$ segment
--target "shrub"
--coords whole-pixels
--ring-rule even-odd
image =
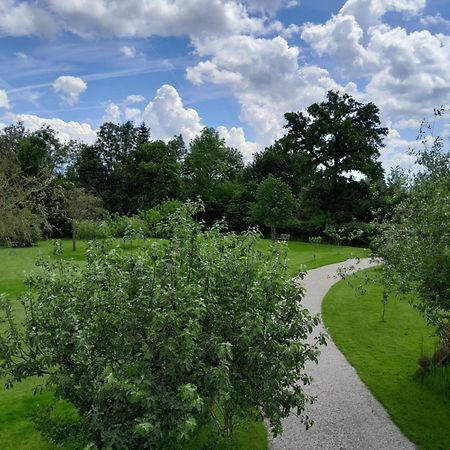
[[[109,228],[105,221],[89,220],[81,220],[76,222],[76,234],[77,238],[82,239],[90,240],[102,238],[105,238],[109,236]]]
[[[303,368],[308,361],[317,361],[318,346],[325,338],[319,335],[314,344],[307,340],[318,320],[299,306],[302,293],[288,276],[285,263],[286,245],[274,244],[270,256],[260,252],[257,232],[249,232],[242,236],[223,235],[220,224],[204,232],[192,218],[199,206],[188,204],[173,215],[166,225],[172,237],[168,243],[154,243],[126,253],[111,239],[92,243],[87,251],[87,265],[81,266],[61,260],[61,246],[57,246],[57,261],[42,263],[42,269],[28,279],[31,290],[21,298],[25,313],[23,326],[15,326],[10,304],[3,299],[2,308],[10,325],[9,330],[0,332],[0,376],[8,375],[10,382],[19,381],[26,377],[48,375],[48,382],[57,396],[75,405],[79,413],[80,425],[66,429],[77,429],[99,448],[172,448],[191,434],[202,422],[214,420],[216,407],[224,413],[223,433],[231,438],[236,418],[251,411],[261,411],[269,420],[275,435],[282,431],[281,419],[296,407],[307,427],[311,421],[301,413],[307,403],[313,400],[301,387],[311,381]]]

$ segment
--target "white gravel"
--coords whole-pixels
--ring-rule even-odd
[[[301,450],[318,449],[399,450],[416,448],[401,432],[392,421],[382,406],[373,396],[358,376],[355,370],[348,362],[329,337],[327,347],[322,347],[319,364],[309,364],[306,371],[314,377],[313,383],[307,388],[310,393],[318,397],[315,403],[307,408],[306,412],[316,423],[307,432],[294,413],[283,421],[284,433],[276,438],[269,437],[270,448],[274,450],[303,449]],[[349,260],[344,263],[333,264],[309,271],[305,278],[299,283],[307,289],[301,304],[315,314],[320,313],[322,300],[332,285],[341,279],[336,276],[339,268],[344,266],[352,271],[368,268],[372,263],[367,259],[362,260]],[[325,329],[320,326],[318,332]]]

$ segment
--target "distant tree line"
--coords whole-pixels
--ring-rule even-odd
[[[323,235],[327,226],[338,229],[364,244],[370,231],[369,223],[376,214],[386,215],[396,200],[393,191],[399,178],[385,179],[379,156],[387,130],[380,125],[379,110],[373,103],[361,104],[346,94],[330,91],[325,101],[311,105],[305,112],[286,112],[286,134],[270,146],[255,154],[251,162],[245,165],[238,149],[230,148],[213,128],[206,128],[187,145],[180,135],[167,142],[152,139],[151,131],[144,123],[139,126],[129,122],[123,124],[105,123],[99,128],[94,144],[74,142],[61,143],[53,130],[46,126],[32,133],[20,123],[6,127],[0,133],[0,209],[2,217],[0,228],[0,242],[12,245],[27,245],[42,236],[70,235],[77,221],[97,217],[103,211],[129,217],[149,210],[171,200],[180,201],[202,199],[206,208],[199,218],[210,224],[225,218],[230,230],[240,231],[256,225],[275,234],[279,231],[286,231],[303,238]]]

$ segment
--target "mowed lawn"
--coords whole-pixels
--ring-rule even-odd
[[[33,395],[33,388],[43,383],[42,380],[28,380],[16,385],[13,389],[7,390],[0,384],[0,449],[4,450],[31,449],[51,449],[56,448],[35,429],[32,418],[36,411],[48,405],[51,400],[51,395],[47,393]],[[47,258],[52,256],[53,250],[53,241],[44,241],[31,248],[0,248],[0,293],[4,293],[14,302],[14,306],[18,319],[23,315],[17,298],[26,288],[24,283],[25,275],[36,269],[35,263],[38,258]],[[286,244],[288,248],[288,272],[293,275],[303,267],[309,269],[332,263],[339,262],[352,257],[367,257],[367,250],[359,248],[321,244],[313,248],[312,244],[294,241],[290,241]],[[262,423],[245,423],[237,435],[238,447],[250,449],[261,449],[266,448],[266,436]],[[77,241],[77,251],[72,253],[70,240],[63,240],[63,258],[81,264],[85,259],[86,241]],[[263,239],[259,245],[262,250],[269,251],[271,242]],[[251,442],[257,437],[256,446],[251,446]],[[130,244],[124,241],[124,245]]]
[[[386,409],[393,420],[410,440],[423,449],[450,449],[450,368],[436,372],[422,382],[416,380],[414,376],[417,367],[417,361],[421,354],[431,356],[436,348],[437,342],[432,329],[419,314],[406,300],[393,297],[389,297],[386,307],[385,322],[381,321],[382,302],[382,288],[378,282],[365,283],[377,273],[377,269],[369,269],[337,283],[329,292],[324,301],[322,309],[324,322],[333,340],[356,370],[361,378]],[[366,293],[356,290],[355,286],[365,286]]]

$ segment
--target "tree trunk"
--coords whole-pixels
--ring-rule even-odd
[[[229,402],[230,401],[226,401],[224,407],[224,434],[227,439],[231,442],[233,441],[234,435],[233,416],[233,412]]]
[[[72,227],[72,249],[75,253],[76,249],[76,226],[75,222],[73,222]]]
[[[276,236],[275,227],[271,227],[271,235],[272,243],[276,242],[275,241]]]

